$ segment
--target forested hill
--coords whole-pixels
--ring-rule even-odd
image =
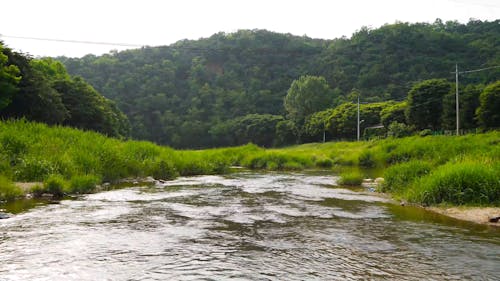
[[[415,24],[399,23],[383,26],[377,29],[362,28],[351,37],[332,40],[320,40],[260,30],[242,30],[235,33],[219,33],[205,39],[180,41],[169,46],[144,48],[112,53],[101,56],[88,55],[82,58],[58,58],[72,75],[80,75],[105,96],[115,101],[117,105],[128,117],[132,126],[132,136],[178,147],[204,147],[233,144],[221,133],[221,125],[238,119],[243,126],[251,126],[256,118],[272,127],[286,119],[283,101],[293,81],[304,75],[324,76],[332,92],[328,107],[334,107],[342,103],[353,100],[352,89],[360,93],[365,102],[369,102],[404,99],[414,82],[435,78],[455,79],[453,73],[456,62],[461,68],[472,69],[500,65],[500,21],[486,22],[472,20],[466,24],[437,21],[432,24],[419,23]],[[462,83],[487,84],[499,78],[500,69],[466,75],[460,79]]]

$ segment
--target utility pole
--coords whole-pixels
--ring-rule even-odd
[[[459,114],[459,80],[458,82],[459,77],[458,64],[456,64],[456,71],[451,73],[455,73],[456,87],[456,135],[460,135]],[[464,74],[471,73],[488,70],[493,69],[500,68],[500,64],[496,66],[488,67],[479,69],[469,70],[460,72],[460,74]]]
[[[455,79],[456,77],[456,134],[458,137],[459,133],[459,95],[458,74],[459,76],[458,68],[458,64],[456,64]]]
[[[358,91],[357,104],[357,141],[361,140],[360,139],[360,94]]]
[[[323,143],[325,143],[326,139],[326,121],[324,121],[323,137]]]

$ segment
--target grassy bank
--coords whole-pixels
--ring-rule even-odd
[[[44,183],[35,187],[35,194],[49,193],[58,194],[91,192],[99,183],[116,181],[123,178],[152,176],[157,179],[170,179],[180,176],[203,174],[219,174],[228,172],[231,165],[240,165],[252,169],[279,170],[297,170],[310,168],[335,169],[346,167],[377,168],[384,171],[385,182],[381,190],[412,202],[432,205],[446,203],[457,205],[500,205],[500,132],[462,136],[440,136],[414,137],[363,142],[341,142],[318,144],[308,144],[279,149],[263,149],[253,145],[229,148],[188,151],[178,151],[147,142],[131,141],[122,141],[105,137],[99,134],[60,127],[49,127],[45,125],[20,121],[0,122],[0,200],[13,199],[24,193],[11,183],[15,181],[35,181]],[[345,184],[357,184],[363,176],[356,172],[345,172]]]
[[[62,127],[50,127],[46,125],[21,121],[0,122],[0,200],[9,200],[17,197],[22,194],[21,190],[12,184],[12,182],[44,182],[33,189],[35,194],[51,193],[57,195],[65,193],[83,193],[90,192],[100,183],[117,181],[124,178],[153,176],[154,178],[167,180],[180,176],[203,174],[218,174],[227,172],[230,166],[241,161],[242,157],[263,150],[257,146],[251,145],[233,148],[198,151],[176,151],[170,148],[156,145],[148,142],[134,141],[122,141],[106,137],[97,133],[83,131]]]

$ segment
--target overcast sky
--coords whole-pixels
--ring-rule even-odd
[[[182,39],[196,39],[209,36],[220,31],[233,32],[239,29],[266,29],[272,31],[316,38],[332,39],[344,36],[350,37],[352,33],[364,26],[376,28],[384,24],[397,21],[410,22],[431,22],[440,17],[443,21],[456,20],[465,24],[470,18],[492,21],[498,19],[500,14],[500,2],[496,0],[352,0],[339,1],[335,0],[181,0],[21,0],[11,0],[0,3],[0,39],[11,48],[37,56],[82,56],[89,53],[99,54],[106,53],[113,49],[120,50],[131,48],[117,45],[101,45],[66,43],[12,38],[12,36],[113,43],[124,43],[149,46],[168,45]]]

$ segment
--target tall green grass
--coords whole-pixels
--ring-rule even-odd
[[[46,182],[39,189],[45,193],[53,179],[58,177],[62,193],[81,193],[90,192],[100,183],[117,181],[123,178],[152,176],[158,179],[172,179],[176,177],[201,174],[219,174],[228,172],[230,167],[236,165],[254,169],[277,170],[293,170],[314,168],[336,169],[340,166],[385,169],[385,183],[382,187],[382,191],[396,193],[415,202],[427,204],[438,204],[444,202],[455,204],[498,204],[497,194],[500,166],[500,132],[460,136],[431,136],[356,142],[337,142],[306,144],[279,149],[263,149],[251,144],[239,147],[199,150],[177,150],[143,141],[125,141],[109,138],[94,132],[88,132],[62,127],[54,127],[22,121],[0,121],[0,200],[11,199],[19,195],[19,190],[12,186],[12,181],[29,181]],[[53,193],[58,193],[58,188],[53,188]]]
[[[399,163],[388,168],[384,171],[384,182],[381,187],[381,192],[386,192],[401,193],[406,192],[407,187],[416,180],[430,173],[432,166],[430,163],[420,160],[412,160],[408,162]]]
[[[13,184],[9,179],[5,177],[0,175],[0,200],[12,200],[22,195],[22,190],[18,187]]]
[[[338,182],[341,185],[353,186],[357,186],[361,185],[362,182],[364,177],[361,172],[357,171],[354,170],[354,171],[345,172],[340,175],[340,178]]]
[[[412,183],[411,188],[407,190],[410,201],[431,205],[446,203],[456,205],[491,205],[500,206],[500,170],[489,163],[485,163],[477,160],[467,160],[454,163],[451,162],[441,166],[434,170],[428,175]]]

